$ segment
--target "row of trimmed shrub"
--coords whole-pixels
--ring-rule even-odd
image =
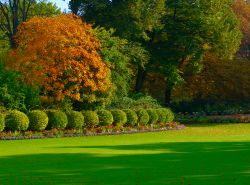
[[[129,126],[146,125],[148,124],[153,125],[159,123],[171,123],[174,119],[174,114],[170,109],[166,108],[160,108],[158,109],[146,109],[148,110],[140,109],[135,111],[131,109],[121,110],[117,109],[113,110],[85,111],[80,112],[72,111],[65,113],[59,110],[49,110],[45,111],[37,110],[30,111],[27,115],[25,113],[15,110],[11,111],[5,116],[0,113],[0,132],[4,130],[13,131],[24,131],[28,129],[34,131],[41,131],[47,129],[71,129],[92,128],[98,126],[106,126],[113,125],[118,126],[131,125]]]

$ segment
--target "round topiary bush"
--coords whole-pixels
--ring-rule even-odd
[[[84,123],[84,117],[82,113],[77,111],[70,111],[68,112],[67,113],[68,122],[67,127],[69,129],[81,129],[83,127]]]
[[[0,132],[4,130],[5,126],[5,120],[4,115],[0,113]]]
[[[127,123],[132,126],[136,126],[134,125],[138,124],[138,117],[135,111],[130,109],[124,109],[126,110],[122,110],[126,113],[127,119]]]
[[[111,112],[113,116],[114,121],[113,124],[117,126],[123,126],[127,121],[127,117],[125,112],[121,110],[117,109],[113,110]]]
[[[154,125],[152,124],[156,124],[158,121],[158,115],[156,110],[154,109],[147,109],[147,112],[149,116],[149,122],[147,123]]]
[[[174,114],[171,109],[167,108],[164,109],[166,116],[165,124],[166,123],[170,123],[174,121]]]
[[[49,120],[48,124],[47,129],[53,129],[51,128],[58,129],[62,129],[66,128],[67,124],[68,124],[68,120],[66,114],[63,112],[59,110],[48,110],[47,113]]]
[[[97,126],[99,123],[99,118],[96,112],[94,111],[85,111],[83,112],[84,120],[84,124],[85,122],[84,126],[90,128]]]
[[[144,109],[140,109],[136,111],[138,118],[138,123],[142,125],[146,125],[149,121],[149,116],[146,110]]]
[[[29,125],[29,119],[25,113],[15,110],[11,111],[7,114],[5,121],[5,123],[7,130],[14,131],[24,131],[28,129]]]
[[[156,109],[158,116],[158,122],[161,123],[165,123],[166,121],[166,115],[167,117],[166,112],[164,109],[165,108],[158,108],[160,109]]]
[[[113,117],[110,111],[106,110],[100,110],[98,111],[97,112],[99,118],[100,124],[100,125],[105,126],[111,125],[113,122]]]
[[[28,113],[28,116],[30,121],[29,125],[29,129],[35,131],[41,131],[43,130],[47,127],[48,123],[48,117],[46,113],[40,110],[33,110]]]

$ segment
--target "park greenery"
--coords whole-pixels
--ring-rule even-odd
[[[250,20],[249,16],[250,2],[242,0],[193,1],[179,0],[130,0],[126,1],[116,0],[73,0],[69,1],[70,14],[62,13],[55,4],[42,0],[0,0],[0,100],[1,122],[5,122],[5,130],[22,131],[29,129],[36,131],[47,129],[78,129],[83,127],[114,126],[122,126],[126,124],[146,126],[147,125],[171,123],[175,117],[172,115],[166,118],[166,115],[173,113],[167,107],[179,112],[198,112],[208,113],[215,112],[219,109],[226,112],[233,107],[236,113],[244,112],[248,113],[250,105],[250,65],[248,49],[250,45]],[[163,106],[169,111],[161,111]]]
[[[62,12],[56,5],[48,0],[0,0],[0,165],[0,185],[19,184],[34,184],[38,185],[51,184],[82,184],[125,185],[138,184],[147,185],[200,184],[209,185],[236,184],[240,185],[249,184],[250,124],[250,0],[69,0],[69,12]]]

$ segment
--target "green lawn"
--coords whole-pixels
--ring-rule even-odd
[[[0,185],[70,185],[148,185],[248,185],[250,182],[250,124],[226,124],[224,125],[203,126],[197,125],[193,125],[184,130],[178,131],[168,131],[156,133],[148,133],[128,135],[112,136],[104,136],[72,138],[8,141],[0,141]]]

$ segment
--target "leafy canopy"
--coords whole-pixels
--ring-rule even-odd
[[[13,50],[11,54],[15,59],[15,63],[14,67],[22,73],[26,82],[42,88],[44,95],[55,97],[57,101],[61,101],[66,97],[80,101],[83,96],[93,97],[97,93],[104,93],[110,88],[110,71],[106,64],[102,60],[98,53],[100,46],[99,42],[95,37],[91,25],[82,22],[81,18],[72,14],[50,17],[35,17],[24,23],[22,23],[16,36],[16,40],[18,45],[17,49]]]

